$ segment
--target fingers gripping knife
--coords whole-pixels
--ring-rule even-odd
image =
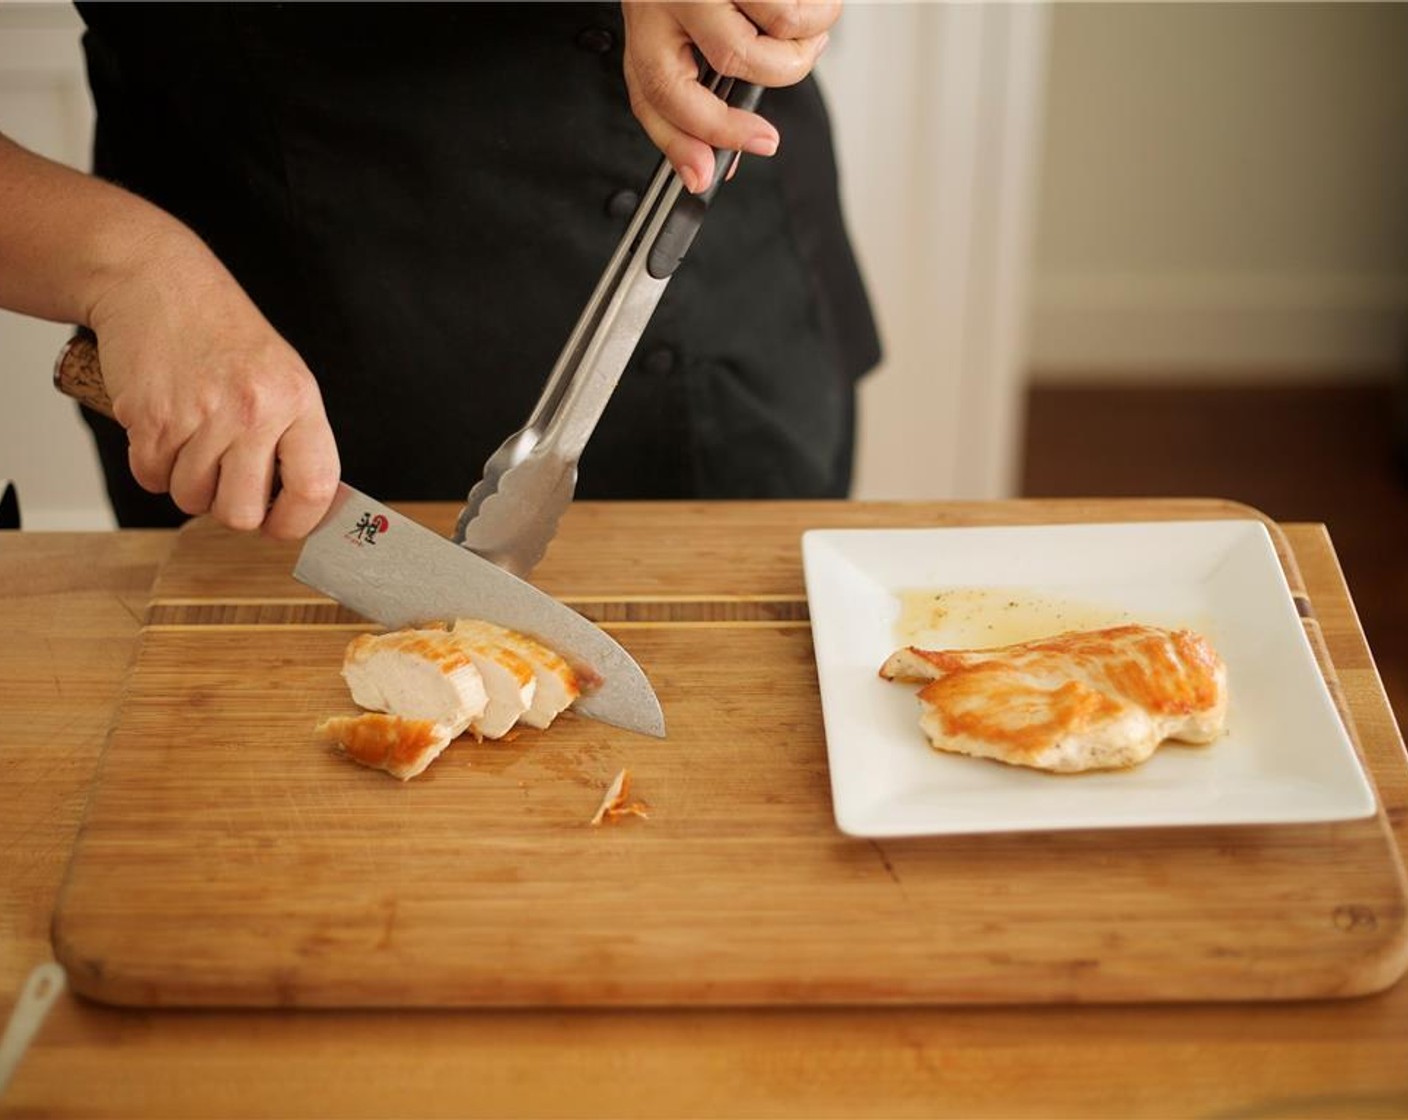
[[[660,737],[665,727],[658,699],[641,669],[619,644],[583,617],[525,581],[544,554],[573,495],[580,456],[673,273],[687,252],[735,154],[716,150],[714,182],[700,195],[690,195],[664,160],[557,361],[528,422],[493,454],[460,515],[450,541],[343,483],[325,517],[307,538],[293,575],[351,609],[392,629],[456,616],[483,618],[536,637],[601,683],[572,706],[581,715]],[[59,355],[54,377],[57,388],[97,411],[112,415],[93,334],[82,329]],[[761,88],[709,74],[705,84],[731,105],[751,111],[758,104]]]

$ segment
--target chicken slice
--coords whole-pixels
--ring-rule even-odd
[[[519,717],[519,722],[530,727],[544,729],[580,695],[582,685],[577,674],[565,659],[536,640],[514,631],[483,620],[461,619],[456,622],[453,631],[455,635],[475,642],[495,645],[521,656],[532,668],[536,685],[530,706]]]
[[[352,759],[366,766],[383,770],[404,781],[421,773],[440,755],[456,734],[450,726],[432,720],[412,719],[376,712],[353,717],[334,717],[323,721],[316,730],[319,736],[336,744]]]
[[[533,667],[525,658],[508,648],[493,641],[453,632],[446,636],[470,659],[482,678],[487,695],[487,703],[482,712],[470,721],[469,729],[482,738],[498,739],[508,732],[521,717],[530,710],[536,691],[537,683]]]
[[[617,773],[608,787],[598,808],[589,823],[593,826],[599,826],[605,821],[613,821],[624,816],[635,816],[649,820],[648,808],[640,801],[628,802],[632,781],[631,772],[627,769],[622,769]]]
[[[925,684],[919,693],[922,726],[934,748],[1058,772],[1124,767],[1144,762],[1166,738],[1207,744],[1225,730],[1227,695],[1226,667],[1210,644],[1196,633],[1135,625],[1067,634],[989,650],[932,651],[911,647],[894,652],[879,671],[884,679]]]
[[[350,688],[354,702],[361,707],[413,720],[429,721],[446,726],[453,738],[483,716],[490,698],[476,661],[460,642],[442,630],[401,630],[380,635],[364,634],[352,640],[345,653],[342,673]]]

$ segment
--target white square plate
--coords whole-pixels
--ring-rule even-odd
[[[803,557],[825,724],[835,816],[842,832],[865,837],[1119,827],[1307,822],[1362,818],[1375,812],[1374,796],[1317,666],[1267,530],[1255,520],[882,530],[812,530],[803,534]],[[1229,668],[1228,733],[1206,748],[1165,743],[1148,762],[1129,770],[1058,775],[935,751],[920,729],[916,687],[881,681],[877,670],[889,654],[906,643],[955,648],[1000,645],[1061,632],[1133,621],[1200,632],[1214,644]],[[916,642],[914,603],[938,606]]]

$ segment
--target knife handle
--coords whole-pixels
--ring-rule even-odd
[[[95,412],[115,420],[111,401],[105,383],[99,357],[96,335],[89,328],[80,326],[60,351],[55,363],[53,378],[55,388]],[[272,484],[270,502],[281,491],[281,480],[276,466]]]
[[[79,327],[60,352],[56,360],[53,377],[55,388],[95,412],[113,419],[112,403],[105,385],[99,357],[96,336],[87,327]]]
[[[714,152],[714,171],[712,183],[697,195],[681,192],[650,250],[647,260],[647,270],[654,279],[663,279],[672,275],[682,261],[696,237],[705,214],[718,191],[738,153],[732,149],[716,148]],[[756,110],[763,92],[763,86],[723,77],[720,82],[721,95],[729,106],[751,112]]]

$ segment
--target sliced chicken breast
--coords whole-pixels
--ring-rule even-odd
[[[338,745],[349,757],[366,766],[383,770],[404,781],[419,774],[440,755],[456,734],[450,726],[430,720],[409,719],[377,712],[353,717],[333,717],[322,722],[316,730],[319,736]]]
[[[519,721],[544,729],[579,695],[585,683],[560,655],[524,635],[481,620],[460,620],[453,629],[435,621],[414,629],[355,637],[346,649],[342,671],[356,704],[372,711],[360,717],[335,717],[318,725],[319,736],[337,743],[352,758],[405,779],[421,773],[452,739],[468,730],[481,738],[500,739]]]
[[[544,729],[581,694],[581,684],[577,674],[563,657],[532,638],[501,626],[481,620],[461,619],[456,622],[452,632],[457,636],[475,643],[493,645],[513,652],[528,662],[533,671],[536,684],[530,706],[519,717],[519,722],[530,727]]]
[[[491,697],[476,660],[460,641],[442,630],[402,630],[381,635],[361,634],[347,646],[342,673],[352,692],[352,699],[361,707],[413,720],[425,720],[444,725],[454,737],[483,717]]]
[[[533,667],[525,658],[507,647],[466,635],[451,632],[448,637],[464,652],[479,672],[487,694],[487,703],[482,712],[470,721],[469,729],[481,738],[498,739],[508,732],[532,706],[537,686]]]
[[[1052,638],[993,649],[932,651],[910,646],[891,655],[879,672],[884,679],[926,684],[919,693],[922,727],[934,748],[1058,772],[1124,767],[1143,762],[1167,739],[1207,744],[1225,730],[1228,691],[1225,665],[1210,644],[1197,634],[1136,625],[1058,635]]]

